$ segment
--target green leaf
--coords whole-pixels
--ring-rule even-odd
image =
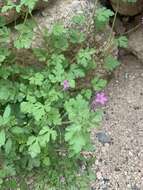
[[[15,28],[19,33],[19,34],[15,40],[14,42],[14,46],[18,49],[23,48],[30,48],[33,38],[33,30],[35,26],[35,24],[31,21],[27,22],[29,21],[25,22],[27,23],[16,25]]]
[[[36,141],[36,137],[35,136],[31,136],[28,138],[27,145],[31,145],[32,144]]]
[[[75,88],[75,80],[69,79],[69,84],[71,88]]]
[[[51,108],[50,112],[48,114],[48,121],[49,125],[53,125],[51,124],[57,125],[61,125],[61,116],[58,109],[54,108]]]
[[[86,145],[86,141],[84,137],[80,135],[77,135],[77,137],[73,138],[71,142],[70,140],[70,145],[73,145],[71,147],[75,154],[77,154],[81,152],[82,148]]]
[[[9,154],[12,148],[12,140],[9,138],[6,142],[5,146],[5,150],[6,154]]]
[[[94,113],[93,124],[94,124],[100,124],[103,118],[103,111],[99,110]],[[94,126],[95,126],[96,125],[94,125]]]
[[[92,63],[92,56],[95,52],[95,49],[91,48],[92,49],[88,48],[85,48],[87,49],[80,49],[80,50],[77,55],[77,62],[78,64],[84,66],[82,67],[87,67],[88,65]]]
[[[21,111],[24,113],[28,113],[32,115],[36,121],[38,121],[42,119],[42,118],[45,114],[45,112],[44,105],[37,101],[38,102],[34,103],[27,101],[29,102],[22,102],[20,106]]]
[[[92,91],[89,89],[83,89],[81,93],[82,93],[83,96],[89,100],[90,100],[90,99],[92,95]]]
[[[46,147],[46,146],[50,140],[50,136],[52,140],[55,141],[57,136],[57,134],[55,130],[51,129],[47,126],[46,126],[41,129],[43,130],[40,130],[38,138],[39,143],[41,147]]]
[[[29,146],[28,150],[32,158],[34,158],[39,154],[40,154],[41,151],[40,146],[38,141],[37,139],[34,143]]]
[[[109,71],[113,71],[116,67],[120,65],[120,62],[112,56],[110,54],[109,56],[105,58],[104,63],[105,61],[105,66],[104,64],[105,69],[107,69]]]
[[[0,64],[5,61],[8,56],[10,55],[10,50],[9,52],[8,48],[0,48]]]
[[[68,42],[67,29],[65,29],[64,25],[56,23],[53,27],[52,32],[50,38],[50,44],[53,48],[58,49],[55,51],[59,52],[64,51],[68,48],[69,45]]]
[[[10,31],[7,27],[3,27],[1,28],[0,29],[0,43],[6,43],[10,41]]]
[[[70,147],[72,150],[74,154],[75,154],[79,153],[86,144],[86,140],[81,131],[82,129],[83,128],[79,125],[72,125],[66,129],[65,137],[65,141],[67,141],[69,143]]]
[[[6,23],[5,20],[6,19],[2,16],[0,16],[0,27],[4,27]]]
[[[94,90],[96,91],[100,91],[105,88],[106,84],[107,86],[107,81],[103,79],[101,79],[97,77],[95,77],[91,82]]]
[[[84,42],[86,38],[85,34],[80,31],[73,29],[71,29],[70,32],[70,40],[73,44],[80,43]]]
[[[85,76],[85,72],[84,69],[83,69],[79,66],[76,64],[71,64],[70,69],[70,70],[69,74],[71,78],[75,79],[80,77],[80,78]]]
[[[42,85],[44,80],[44,76],[40,73],[37,73],[29,79],[30,83],[31,84],[35,85],[40,86]]]
[[[123,36],[120,37],[116,39],[115,38],[115,43],[116,43],[118,47],[125,48],[127,48],[128,44],[128,40],[127,37]]]
[[[13,134],[18,134],[16,135],[22,134],[26,132],[25,128],[17,127],[13,127],[12,126],[11,131]]]
[[[6,107],[4,112],[3,117],[4,120],[8,120],[8,118],[9,118],[11,113],[11,109],[10,105],[6,105],[8,106]]]
[[[4,145],[6,140],[5,131],[2,129],[0,133],[0,147]]]
[[[84,96],[79,95],[75,98],[72,98],[68,101],[65,102],[64,106],[68,114],[69,120],[74,122],[78,121],[79,122],[86,123],[88,121],[89,117],[89,110],[88,101],[87,101],[82,97]]]
[[[72,21],[74,24],[81,25],[85,24],[86,19],[84,15],[83,14],[79,14],[74,16],[73,15]]]
[[[114,15],[114,12],[109,9],[108,9],[104,7],[100,8],[99,7],[96,11],[95,19],[94,22],[95,20],[95,25],[97,30],[103,30],[105,27],[107,23],[108,25],[109,19],[110,17]]]
[[[52,34],[56,36],[60,36],[66,33],[67,31],[64,26],[65,25],[57,23],[55,24],[54,25],[52,29]]]
[[[51,163],[49,157],[44,157],[43,162],[44,165],[46,166],[50,166]]]
[[[57,62],[57,66],[56,64],[53,70],[49,76],[49,79],[52,83],[61,82],[64,80],[64,72],[65,72],[62,64],[58,63]]]
[[[77,134],[81,131],[82,128],[81,125],[73,125],[75,124],[71,125],[70,127],[66,128],[65,139],[65,141],[69,141],[72,140],[73,136]]]
[[[38,1],[39,0],[21,0],[21,5],[23,5],[27,6],[30,12],[34,9],[35,6]]]
[[[39,61],[44,62],[47,60],[47,51],[45,49],[39,48],[33,48],[33,52],[36,57],[37,57]]]

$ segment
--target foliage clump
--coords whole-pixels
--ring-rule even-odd
[[[69,189],[76,188],[84,189],[88,181],[87,175],[82,182],[81,177],[75,174],[80,171],[79,165],[83,163],[88,167],[86,154],[93,151],[90,140],[90,132],[93,127],[97,127],[100,123],[102,119],[102,112],[99,108],[91,110],[90,102],[93,94],[102,91],[107,82],[97,76],[91,79],[89,88],[80,87],[77,82],[86,77],[88,72],[96,68],[99,63],[110,72],[120,63],[108,52],[110,46],[102,47],[97,52],[95,40],[96,32],[101,32],[106,29],[110,16],[113,16],[113,12],[104,8],[99,9],[92,15],[90,23],[94,23],[92,27],[88,25],[87,19],[83,14],[75,15],[71,21],[72,27],[66,29],[62,23],[55,23],[50,31],[46,28],[42,31],[43,43],[40,48],[32,48],[32,53],[35,57],[35,65],[27,65],[23,59],[24,64],[18,63],[17,56],[19,49],[25,49],[30,50],[36,25],[35,21],[27,19],[27,15],[30,14],[36,2],[35,0],[29,1],[21,1],[21,3],[28,7],[25,18],[24,23],[14,26],[18,33],[15,40],[11,39],[11,33],[10,29],[1,23],[0,34],[0,108],[0,137],[1,159],[0,179],[6,179],[11,176],[26,174],[33,169],[38,173],[42,171],[42,177],[48,175],[44,183],[49,184],[49,188],[55,186],[63,188],[69,185]],[[21,5],[7,4],[3,9],[4,12],[13,7],[18,11]],[[4,181],[5,186],[16,187],[17,183],[13,180]],[[120,39],[117,43],[125,45],[125,39]],[[88,31],[81,30],[86,24]],[[19,184],[26,186],[24,182],[20,180]],[[42,184],[39,188],[43,189],[46,187]],[[89,175],[90,171],[87,169],[85,173]],[[111,38],[109,42],[111,45]]]

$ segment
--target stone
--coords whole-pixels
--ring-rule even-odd
[[[116,33],[116,34],[120,35],[124,33],[126,29],[123,24],[124,23],[120,20],[121,19],[117,17],[114,25],[114,29]]]
[[[136,31],[132,32],[129,36],[129,41],[128,50],[134,54],[135,55],[136,55],[139,60],[141,60],[142,63],[143,61],[143,26],[139,27]]]
[[[77,14],[83,13],[87,18],[87,20],[90,20],[91,16],[92,16],[93,4],[92,0],[56,0],[52,1],[51,2],[45,9],[42,9],[38,11],[33,14],[35,20],[36,20],[37,24],[39,27],[34,29],[35,32],[32,44],[32,47],[37,48],[35,47],[40,47],[43,41],[42,39],[42,35],[40,30],[46,28],[50,31],[54,23],[60,22],[64,24],[66,28],[67,27],[70,27],[70,23],[71,18]],[[107,25],[106,31],[101,33],[101,32],[97,33],[98,35],[98,42],[95,48],[99,50],[102,45],[103,47],[103,43],[108,41],[110,36],[111,28]],[[20,50],[18,51],[22,51],[18,56],[18,61],[24,57],[24,61],[25,59],[27,63],[29,65],[37,64],[33,58],[33,56],[29,50]],[[101,64],[102,63],[99,63],[96,69],[97,74],[98,73],[99,77],[108,77],[109,73],[105,70]],[[117,57],[118,51],[117,47],[116,46],[112,44],[109,51],[114,57]],[[88,74],[88,78],[86,80],[87,82],[83,83],[88,85],[91,78],[95,76],[95,71],[93,70]],[[84,31],[88,28],[86,24],[82,30]],[[93,39],[93,33],[91,33],[90,38]],[[13,34],[14,38],[15,38],[16,33]],[[30,61],[29,59],[30,56]]]
[[[96,135],[97,138],[99,142],[101,142],[103,144],[110,143],[111,142],[111,138],[106,134],[104,133],[106,132],[98,132]]]
[[[124,2],[120,0],[110,0],[111,3],[113,8],[116,12],[116,9],[120,14],[124,15],[133,16],[138,14],[142,12],[143,8],[143,0],[137,0],[137,1],[133,3],[129,2]]]
[[[131,189],[132,190],[140,190],[140,189],[137,185],[133,185]]]
[[[25,8],[23,6],[22,8],[23,10],[19,13],[17,13],[15,9],[12,9],[5,13],[0,13],[0,16],[5,19],[6,24],[8,24],[18,19],[21,15]],[[38,0],[38,1],[34,9],[40,9],[44,8],[48,6],[51,0],[50,0],[47,2],[46,2],[42,0]],[[4,5],[4,2],[0,2],[0,7],[1,9]],[[14,0],[12,1],[16,4],[18,4],[19,0]]]

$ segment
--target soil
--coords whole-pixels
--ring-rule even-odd
[[[94,169],[96,172],[97,179],[92,185],[92,190],[143,190],[143,66],[137,59],[137,58],[131,55],[124,55],[121,59],[122,64],[119,69],[115,72],[115,77],[111,81],[107,87],[106,92],[109,96],[109,100],[107,105],[105,108],[105,114],[103,123],[100,129],[95,129],[93,132],[94,140],[96,148],[96,153],[97,157],[95,162]],[[105,133],[111,140],[111,142],[103,143],[98,139],[96,134],[100,132]]]

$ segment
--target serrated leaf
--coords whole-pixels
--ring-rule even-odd
[[[56,25],[55,23],[52,29],[52,34],[54,34],[56,36],[60,36],[66,33],[67,30],[65,28],[63,24],[56,23]]]
[[[113,71],[116,67],[120,65],[120,63],[117,59],[110,55],[107,57],[106,56],[104,63],[105,61],[105,66],[104,64],[105,69],[107,69],[109,71]]]
[[[81,135],[76,135],[76,137],[75,135],[69,143],[71,146],[71,148],[74,152],[76,154],[80,153],[82,149],[86,144],[85,138]]]
[[[107,86],[107,81],[103,79],[101,79],[97,77],[95,77],[91,82],[94,90],[97,91],[101,91],[104,87],[105,89],[106,84]]]
[[[44,62],[47,60],[47,51],[45,49],[39,48],[33,48],[33,52],[36,57],[37,57],[39,61]]]
[[[127,48],[128,44],[128,40],[127,37],[123,36],[120,37],[116,39],[115,38],[115,43],[116,43],[118,47],[125,48]]]
[[[21,0],[21,5],[24,5],[28,7],[29,11],[32,11],[38,1],[39,0]]]
[[[42,85],[44,80],[44,76],[40,73],[37,73],[29,79],[30,83],[31,84],[35,85],[40,86]]]
[[[92,95],[92,91],[89,89],[85,89],[87,90],[82,90],[82,92],[83,96],[89,100],[90,99]]]
[[[73,29],[71,29],[70,32],[70,41],[74,44],[75,44],[78,43],[76,44],[84,42],[86,38],[85,34],[80,31]]]
[[[108,9],[104,7],[97,9],[96,12],[94,22],[95,20],[95,25],[97,30],[103,30],[105,27],[107,23],[108,25],[109,19],[110,17],[114,15],[114,12],[109,9]]]
[[[79,14],[74,16],[73,15],[72,22],[75,24],[81,25],[85,24],[86,19],[84,15],[83,14]]]
[[[91,62],[92,64],[92,56],[95,52],[95,49],[91,48],[88,48],[84,49],[80,49],[80,51],[78,53],[76,59],[77,57],[77,62],[80,66],[81,65],[86,68]]]
[[[24,48],[28,49],[26,48],[30,48],[33,38],[33,30],[35,26],[35,24],[31,21],[27,22],[29,21],[25,22],[27,23],[16,25],[15,28],[19,33],[19,34],[15,40],[14,42],[14,46],[18,49]]]

